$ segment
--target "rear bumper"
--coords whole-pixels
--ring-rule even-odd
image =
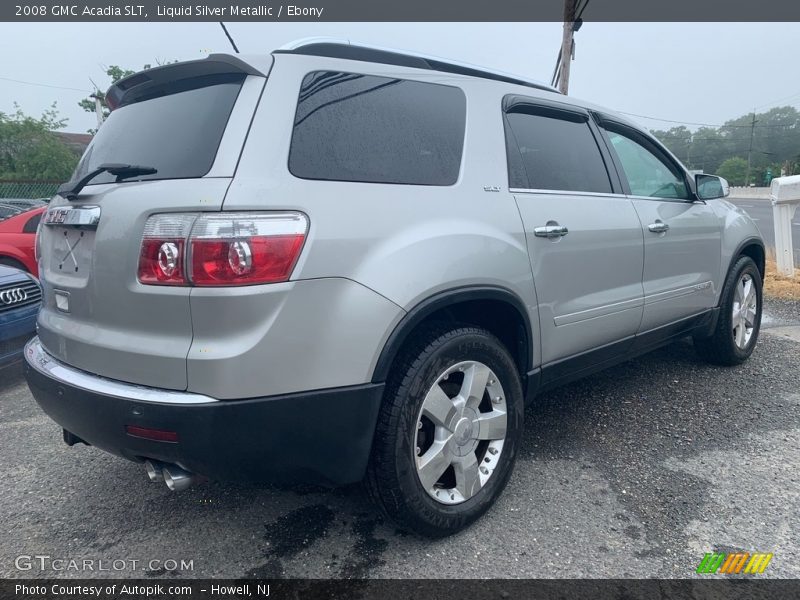
[[[36,401],[56,423],[93,446],[134,461],[150,459],[176,464],[193,473],[223,480],[299,481],[329,485],[340,485],[359,481],[365,473],[384,385],[372,384],[241,400],[219,400],[205,396],[136,386],[102,378],[57,362],[45,350],[35,337],[25,347],[25,376]],[[154,441],[127,434],[127,425],[177,433],[177,442]]]

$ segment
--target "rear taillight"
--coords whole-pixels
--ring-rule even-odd
[[[300,255],[308,228],[308,219],[303,214],[291,212],[279,213],[254,212],[183,215],[153,215],[148,220],[142,242],[139,266],[139,281],[146,284],[213,286],[230,286],[260,284],[287,281]],[[178,228],[183,235],[173,235]]]
[[[138,278],[141,283],[167,285],[188,285],[185,267],[185,255],[186,241],[198,215],[180,214],[160,214],[151,216],[146,223],[143,234],[138,267]]]

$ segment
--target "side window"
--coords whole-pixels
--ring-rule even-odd
[[[399,79],[338,72],[312,72],[305,77],[300,90],[289,156],[289,170],[296,178],[381,183],[447,186],[457,182],[461,164],[465,130],[466,100],[463,91],[455,87]]]
[[[36,233],[37,229],[43,213],[41,212],[27,220],[23,227],[23,233]]]
[[[609,193],[613,189],[597,142],[587,122],[578,115],[574,118],[517,112],[506,114],[506,137],[508,157],[510,187],[537,189]]]
[[[683,199],[688,199],[689,195],[683,175],[678,171],[676,167],[661,158],[643,144],[624,134],[617,131],[606,129],[612,146],[621,164],[628,182],[632,195],[649,197]]]

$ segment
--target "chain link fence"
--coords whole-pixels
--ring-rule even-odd
[[[0,199],[9,199],[13,198],[24,199],[50,199],[55,193],[60,184],[64,182],[51,180],[0,180]]]

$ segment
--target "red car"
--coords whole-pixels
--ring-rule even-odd
[[[17,211],[4,210],[4,201],[0,198],[0,264],[18,268],[28,272],[38,277],[38,271],[34,248],[36,232],[46,206],[24,207]]]

